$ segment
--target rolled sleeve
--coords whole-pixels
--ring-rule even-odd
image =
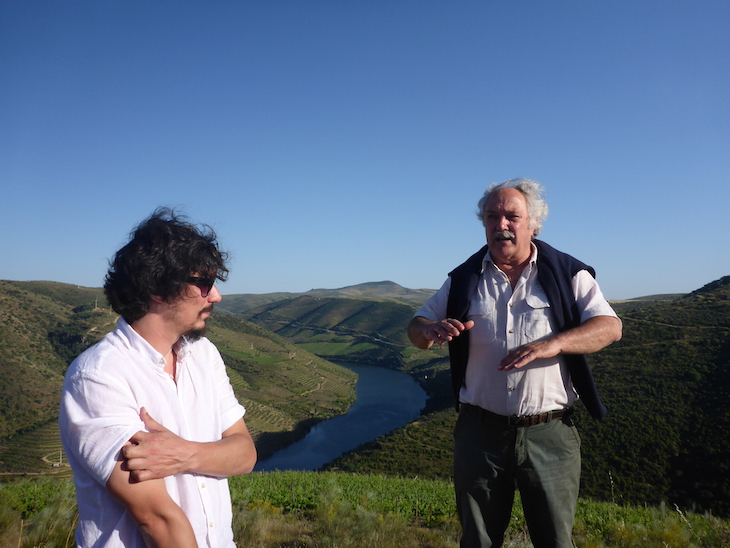
[[[71,440],[75,445],[68,448],[85,467],[93,478],[101,485],[105,485],[118,459],[119,452],[125,443],[137,432],[146,428],[140,418],[138,404],[114,384],[91,376],[79,376],[70,380],[63,395],[64,415],[66,424],[62,425],[68,433],[67,440]]]
[[[446,318],[448,300],[451,284],[451,278],[449,277],[443,284],[439,290],[433,295],[418,309],[414,315],[414,317],[423,317],[431,321],[439,321]]]
[[[576,303],[580,312],[580,321],[582,323],[593,317],[600,316],[608,316],[615,317],[620,320],[617,315],[603,295],[601,290],[597,282],[589,272],[585,270],[581,270],[572,278],[572,286]]]

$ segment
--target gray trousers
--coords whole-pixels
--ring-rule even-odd
[[[486,420],[480,408],[462,404],[455,432],[454,474],[457,508],[462,526],[461,548],[497,548],[502,546],[512,510],[515,487],[520,491],[524,512],[532,543],[535,548],[573,548],[572,531],[580,481],[580,436],[569,418],[526,427],[511,427]]]

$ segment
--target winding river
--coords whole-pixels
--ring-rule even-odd
[[[427,395],[415,379],[406,373],[378,367],[338,363],[359,374],[356,386],[356,399],[346,414],[316,424],[305,437],[255,465],[255,471],[289,470],[309,471],[318,469],[350,450],[403,426],[416,419],[426,404]]]

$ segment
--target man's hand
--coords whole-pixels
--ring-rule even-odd
[[[516,368],[521,368],[535,360],[554,357],[561,353],[568,354],[586,354],[596,352],[612,343],[621,339],[621,323],[619,319],[611,316],[596,316],[589,319],[579,326],[543,340],[523,345],[509,352],[507,356],[498,365],[498,370],[507,371]]]
[[[256,462],[256,451],[252,438],[242,418],[224,432],[220,440],[213,442],[196,442],[185,440],[155,421],[143,407],[140,412],[140,417],[149,432],[140,431],[134,434],[121,450],[123,470],[130,472],[130,480],[139,482],[162,478],[181,473],[194,473],[219,477],[228,477],[251,472]]]
[[[175,434],[154,420],[143,407],[140,412],[140,417],[149,432],[140,431],[134,434],[127,444],[122,448],[122,455],[124,459],[123,468],[130,472],[131,481],[144,481],[162,478],[187,471],[186,465],[190,460],[194,452],[194,445]]]
[[[435,343],[442,345],[450,341],[459,336],[462,332],[470,329],[475,325],[471,319],[463,323],[455,319],[449,318],[439,321],[431,321],[423,317],[417,316],[410,321],[408,329],[408,334],[411,341],[416,347],[423,349],[428,349]]]
[[[515,349],[509,352],[507,356],[502,360],[498,366],[498,370],[507,371],[517,368],[520,368],[538,359],[556,357],[560,352],[560,347],[553,338],[526,344]]]

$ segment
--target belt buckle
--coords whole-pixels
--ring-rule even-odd
[[[508,418],[508,426],[513,427],[520,427],[525,426],[525,418],[527,417],[523,417],[516,415],[512,415],[506,418]]]
[[[507,418],[509,426],[518,427],[523,427],[532,426],[549,422],[553,419],[553,411],[550,411],[542,413],[528,416],[521,416],[513,415]]]

